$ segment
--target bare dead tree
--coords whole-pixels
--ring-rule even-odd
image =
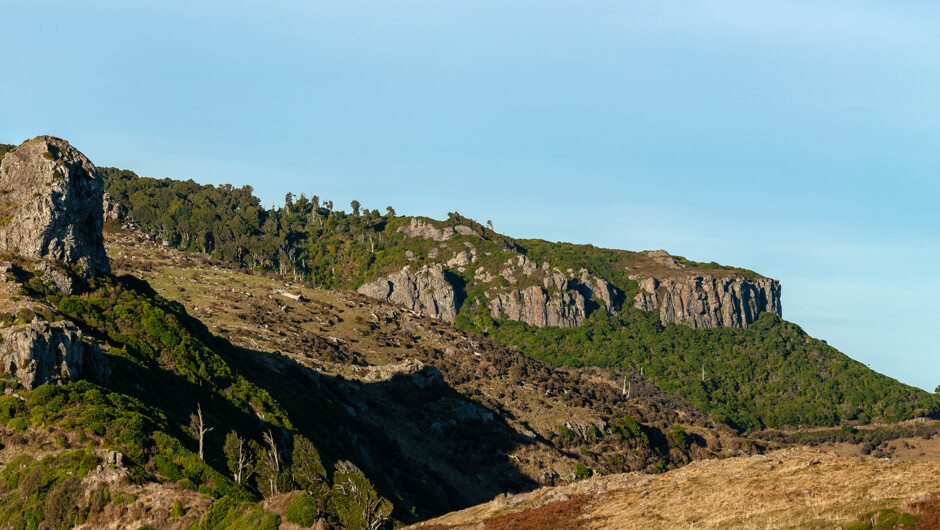
[[[204,440],[205,434],[212,430],[212,427],[206,427],[201,409],[201,404],[197,404],[197,412],[190,415],[190,430],[193,435],[197,437],[199,445],[198,453],[200,460],[204,460]]]

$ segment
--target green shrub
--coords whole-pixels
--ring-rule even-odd
[[[589,478],[592,476],[592,471],[586,466],[582,462],[576,463],[575,474],[578,479],[581,480]]]
[[[305,493],[301,493],[294,498],[284,512],[284,518],[288,521],[306,527],[312,526],[317,520],[319,516],[319,512],[317,508],[316,502],[312,497]]]

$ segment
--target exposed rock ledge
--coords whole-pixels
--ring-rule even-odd
[[[465,225],[459,225],[452,227],[445,227],[438,229],[429,223],[417,218],[412,218],[410,224],[399,228],[398,231],[409,237],[420,237],[430,239],[441,242],[446,241],[458,234],[469,236],[480,236],[477,232]]]
[[[446,280],[442,265],[425,266],[414,273],[410,273],[410,267],[406,266],[400,271],[361,286],[358,292],[370,297],[385,300],[402,305],[416,312],[439,319],[452,322],[457,314],[456,298],[453,286]]]
[[[635,298],[634,307],[646,311],[658,311],[662,324],[671,323],[683,324],[693,328],[705,328],[724,327],[745,328],[757,319],[760,313],[768,311],[782,317],[780,298],[781,292],[779,281],[768,278],[748,279],[742,276],[733,276],[721,278],[706,275],[659,279],[651,277],[632,277],[638,281],[640,292]]]
[[[3,341],[0,347],[0,361],[3,371],[16,377],[28,390],[44,384],[62,382],[65,377],[71,380],[90,377],[102,382],[110,377],[110,370],[107,361],[96,344],[90,340],[86,341],[81,331],[73,324],[67,321],[49,322],[36,319],[29,324],[7,328],[0,331]]]

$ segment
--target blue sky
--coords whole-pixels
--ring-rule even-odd
[[[356,198],[366,207],[441,217],[454,209],[514,236],[580,242],[636,250],[662,248],[679,255],[751,268],[782,281],[784,317],[880,372],[932,391],[940,382],[940,360],[936,345],[940,216],[937,206],[940,162],[940,6],[933,2],[593,1],[436,1],[390,2],[113,2],[5,2],[0,21],[2,60],[0,142],[15,143],[43,133],[65,137],[98,164],[130,168],[143,175],[252,185],[267,205],[281,202],[287,192],[315,194],[344,206]]]

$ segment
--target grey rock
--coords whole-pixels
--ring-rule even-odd
[[[42,273],[42,278],[46,284],[50,284],[63,293],[74,293],[77,289],[77,285],[73,278],[65,271],[46,261],[40,261],[35,264],[34,270]]]
[[[103,210],[103,221],[124,221],[127,217],[127,210],[125,206],[117,202],[110,194],[104,192],[102,202]]]
[[[677,259],[673,257],[665,250],[652,250],[645,253],[656,262],[672,269],[682,269],[686,267],[686,265]]]
[[[3,340],[0,349],[0,363],[4,372],[9,373],[18,379],[29,390],[43,384],[58,383],[65,377],[71,380],[90,377],[100,381],[105,381],[110,378],[110,368],[105,357],[95,343],[85,338],[80,330],[73,324],[67,321],[51,322],[36,320],[24,326],[18,326],[0,330],[0,336]]]
[[[105,452],[105,460],[106,464],[111,465],[117,467],[123,467],[123,454],[117,451],[112,450]]]
[[[782,316],[780,282],[769,278],[748,279],[737,275],[721,278],[706,275],[668,278],[645,278],[638,280],[641,291],[634,299],[634,307],[646,311],[659,312],[661,322],[681,324],[694,328],[713,328],[718,327],[745,328],[757,319],[759,314],[766,311]]]
[[[409,224],[399,228],[398,231],[409,237],[419,237],[439,241],[446,241],[458,234],[468,236],[479,236],[479,234],[467,226],[459,225],[455,227],[449,227],[437,228],[431,224],[418,218],[412,218]]]
[[[457,313],[456,299],[454,288],[447,280],[441,264],[423,267],[414,273],[406,266],[402,270],[370,283],[364,284],[357,291],[369,297],[385,300],[402,305],[416,312],[447,321],[453,321]]]
[[[499,294],[490,301],[490,308],[491,316],[495,319],[504,317],[513,320],[521,321],[533,326],[540,327],[551,326],[568,328],[580,325],[587,316],[584,296],[579,292],[562,291],[556,292],[551,295],[541,286],[531,286],[522,290],[515,289],[507,293]]]
[[[71,266],[76,264],[86,278],[111,271],[105,251],[102,231],[103,221],[103,181],[94,165],[81,153],[65,141],[54,137],[42,136],[23,143],[5,155],[0,166],[0,249],[32,260],[49,259]]]
[[[460,251],[456,255],[446,262],[446,266],[451,267],[463,267],[469,265],[471,262],[472,257],[469,251]]]

